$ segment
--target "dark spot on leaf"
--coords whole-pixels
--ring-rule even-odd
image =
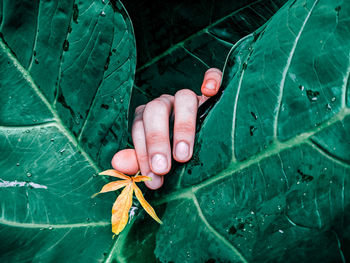
[[[297,171],[300,176],[297,177],[299,177],[298,180],[302,182],[308,182],[306,183],[311,182],[314,178],[312,177],[314,176],[308,175],[304,173],[299,169]]]
[[[341,11],[341,6],[337,6],[335,9],[335,11],[339,14],[340,9]]]
[[[85,137],[84,137],[81,139],[82,143],[86,143],[87,142],[87,138]]]
[[[233,57],[229,59],[228,62],[227,61],[229,67],[233,67],[235,64],[235,58]]]
[[[306,92],[308,99],[312,102],[318,101],[316,100],[319,98],[317,98],[320,93],[317,91],[307,90]]]
[[[258,129],[254,126],[252,124],[250,127],[250,136],[253,136],[255,131]]]
[[[290,9],[296,2],[296,0],[294,0],[289,7]]]
[[[247,63],[243,63],[242,68],[244,70],[246,70],[247,66]]]
[[[116,53],[116,49],[115,48],[111,50],[113,51],[111,52]]]
[[[76,23],[78,23],[77,18],[78,20],[79,12],[78,5],[76,4],[74,4],[73,9],[73,21]]]
[[[89,149],[93,148],[93,144],[92,143],[88,143],[88,148],[91,148]]]
[[[39,64],[39,62],[37,58],[35,58],[34,62],[37,64]]]
[[[254,39],[253,40],[254,42],[258,39],[259,35],[258,33],[254,32],[253,35]]]
[[[237,225],[237,229],[240,230],[244,229],[244,223],[240,223]]]
[[[235,226],[231,226],[229,230],[229,234],[234,235],[236,232],[237,234],[237,228],[236,230]]]
[[[36,51],[34,49],[33,55],[36,56]]]
[[[105,104],[101,104],[101,108],[103,108],[107,110],[109,109],[109,106]]]
[[[188,174],[192,175],[190,174],[192,174],[192,170],[190,169],[188,169]]]
[[[121,6],[119,2],[119,1],[114,0],[110,0],[109,3],[112,7],[112,8],[114,11],[115,12],[119,12],[120,8],[121,10]]]
[[[304,90],[304,86],[303,85],[299,85],[299,88],[302,92]]]
[[[110,61],[110,57],[112,54],[110,51],[109,54],[107,58],[107,60],[104,66],[104,69],[107,70],[109,66]]]
[[[80,119],[83,119],[83,116],[81,114],[79,115]]]
[[[72,27],[70,25],[68,28],[68,33],[71,33],[72,31]]]
[[[64,51],[68,51],[69,47],[69,43],[67,39],[66,39],[63,44],[63,49]]]
[[[256,120],[257,120],[257,115],[253,112],[251,112],[252,117]]]
[[[64,97],[62,93],[61,93],[58,97],[57,101],[65,108],[69,110],[73,118],[75,118],[75,114],[71,107],[69,106],[68,105],[66,102]]]
[[[210,260],[209,258],[206,262],[205,260],[205,263],[215,263],[216,261],[216,260],[212,258]]]

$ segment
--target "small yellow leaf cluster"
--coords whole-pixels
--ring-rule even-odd
[[[93,197],[101,193],[115,191],[121,188],[125,187],[117,198],[112,208],[112,232],[118,235],[125,227],[128,221],[129,215],[129,211],[132,205],[132,200],[133,194],[135,191],[135,195],[138,200],[147,213],[155,220],[162,225],[162,221],[159,219],[151,205],[146,201],[140,189],[136,184],[138,182],[147,181],[152,179],[147,176],[143,176],[138,173],[134,176],[130,177],[122,173],[112,169],[104,171],[99,174],[104,175],[115,177],[122,179],[122,180],[111,182],[103,186],[100,192],[96,193]]]

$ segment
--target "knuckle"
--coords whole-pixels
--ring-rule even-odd
[[[173,96],[168,94],[163,94],[158,98],[171,99],[172,99]]]
[[[169,138],[162,133],[160,132],[151,132],[146,135],[147,146],[148,145],[167,143],[169,142]]]
[[[186,134],[193,133],[195,130],[195,123],[192,121],[186,121],[188,122],[184,122],[176,123],[174,127],[174,132],[178,134],[180,133],[181,134],[185,133]]]
[[[147,104],[144,111],[145,114],[150,113],[152,113],[153,115],[154,112],[165,111],[167,110],[168,106],[166,102],[163,100],[158,98],[148,103]]]
[[[145,105],[141,105],[137,107],[136,106],[135,113],[135,114],[139,114],[142,113],[145,107]]]
[[[222,71],[216,68],[211,68],[207,70],[206,73],[215,73],[220,75],[221,77],[222,75]]]
[[[175,98],[179,96],[184,96],[195,97],[196,99],[196,95],[192,90],[188,89],[183,89],[178,91],[177,91],[175,95]]]

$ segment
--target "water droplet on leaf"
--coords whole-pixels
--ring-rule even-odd
[[[101,11],[100,15],[103,17],[107,16],[105,15],[107,14],[103,11]]]
[[[69,49],[69,43],[67,39],[66,39],[63,44],[63,49],[64,51],[68,51]]]
[[[256,121],[258,117],[257,116],[254,112],[251,112],[252,117],[253,117]]]
[[[307,90],[306,92],[308,99],[312,102],[313,102],[317,101],[318,97],[319,94],[321,94],[317,91]]]
[[[78,20],[79,12],[78,5],[76,4],[74,4],[73,9],[73,21],[76,23],[78,23],[77,18]]]
[[[251,125],[250,128],[250,136],[253,136],[255,131],[258,129],[256,127]]]

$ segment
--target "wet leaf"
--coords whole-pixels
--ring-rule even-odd
[[[110,253],[109,249],[115,241],[111,239],[109,214],[111,205],[107,197],[90,198],[91,194],[98,191],[105,180],[97,175],[102,167],[108,165],[116,150],[126,147],[127,132],[127,114],[136,64],[135,40],[130,19],[119,1],[91,1],[55,0],[49,1],[5,0],[0,2],[0,177],[0,262],[104,262]]]
[[[147,224],[147,219],[139,217],[128,230],[123,232],[113,254],[117,262],[287,262],[347,262],[350,258],[349,248],[350,232],[350,81],[350,2],[341,0],[292,0],[287,3],[260,29],[237,42],[228,57],[225,65],[222,84],[223,93],[205,119],[197,136],[192,160],[186,164],[175,168],[153,199],[149,199],[162,216],[163,226],[153,226],[150,231],[140,231],[141,226]],[[135,252],[136,245],[143,253]]]

